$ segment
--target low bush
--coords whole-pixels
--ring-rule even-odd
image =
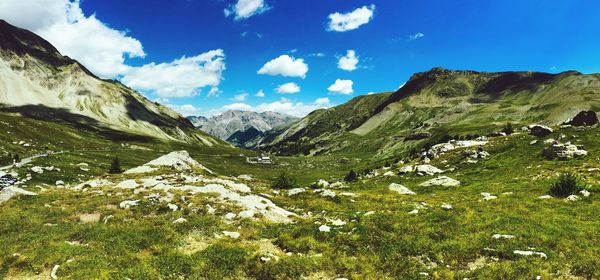
[[[579,180],[577,176],[571,173],[562,173],[559,177],[552,185],[550,191],[554,196],[562,197],[566,197],[576,193],[583,189],[581,185],[579,184]]]

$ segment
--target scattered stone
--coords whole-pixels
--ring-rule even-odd
[[[226,236],[233,239],[238,239],[240,237],[240,233],[238,232],[224,231],[221,233]]]
[[[383,174],[383,176],[392,177],[390,176],[395,176],[394,172],[392,171],[387,171]]]
[[[237,215],[240,219],[251,218],[255,216],[256,212],[253,210],[246,210],[239,212]]]
[[[251,175],[245,174],[241,174],[243,175],[240,175],[236,178],[248,181],[250,181],[254,179]]]
[[[493,237],[491,238],[496,239],[512,239],[516,237],[514,235],[502,234],[495,234],[491,236]]]
[[[321,192],[321,196],[326,197],[332,198],[336,197],[336,193],[334,191],[330,190],[322,190]]]
[[[173,224],[180,224],[185,223],[188,221],[184,218],[183,217],[179,218],[173,221]]]
[[[581,195],[585,197],[589,197],[591,194],[590,192],[584,189],[585,190],[581,190],[580,193]]]
[[[224,215],[225,219],[230,220],[232,220],[236,218],[238,216],[234,213],[230,212]]]
[[[530,134],[539,137],[543,137],[551,134],[552,132],[553,134],[553,129],[549,127],[543,125],[539,125],[535,124],[536,125],[531,125],[529,126]]]
[[[338,195],[342,196],[353,197],[357,197],[358,195],[354,193],[348,192],[343,192]]]
[[[550,199],[554,198],[550,195],[541,195],[543,196],[539,196],[538,199]]]
[[[292,196],[302,193],[306,191],[306,189],[302,188],[295,188],[288,190],[287,196],[288,194],[288,196]]]
[[[331,231],[331,227],[330,227],[326,225],[322,225],[318,228],[320,232],[329,232]]]
[[[482,198],[487,201],[488,200],[493,200],[497,199],[497,196],[492,195],[491,193],[490,193],[485,192],[481,193]]]
[[[544,149],[543,154],[548,160],[558,159],[561,160],[567,160],[573,158],[578,158],[586,156],[588,152],[575,145],[574,145],[569,142],[563,144],[557,141],[553,141],[552,145]]]
[[[461,183],[459,181],[446,176],[439,176],[439,177],[432,179],[420,184],[420,186],[428,187],[431,186],[439,186],[448,187],[459,186]]]
[[[130,207],[137,206],[139,204],[139,200],[125,200],[119,204],[119,207],[123,209],[129,209]]]
[[[419,175],[432,175],[440,173],[443,173],[444,171],[434,166],[430,165],[416,165],[414,171]]]
[[[404,166],[399,169],[399,173],[404,173],[402,174],[411,173],[414,171],[414,167],[410,165],[406,166]]]
[[[449,204],[445,203],[442,203],[440,207],[445,210],[452,210],[453,208],[453,206]]]
[[[168,206],[167,207],[172,211],[176,211],[180,208],[177,205],[170,203],[166,205]]]
[[[417,194],[406,187],[402,185],[395,183],[391,183],[388,187],[389,190],[394,191],[400,194],[407,195],[414,195]]]
[[[568,202],[573,202],[577,201],[581,199],[579,196],[575,195],[569,195],[566,199],[565,197],[565,201]]]
[[[330,187],[330,183],[325,180],[322,179],[318,179],[315,183],[315,185],[319,188],[326,188]]]
[[[547,258],[547,256],[546,254],[542,252],[538,252],[521,250],[514,250],[513,253],[517,255],[528,256],[538,256],[545,259]]]
[[[94,213],[86,213],[82,214],[79,216],[80,222],[85,223],[95,223],[99,222],[101,218],[101,214],[96,212]]]
[[[339,219],[335,219],[337,220],[332,220],[330,221],[332,225],[337,226],[342,226],[346,224],[347,223]]]
[[[534,140],[530,142],[530,145],[535,145],[538,141],[539,140]]]
[[[50,276],[53,279],[58,279],[57,274],[58,270],[60,266],[61,265],[55,265],[51,271]]]
[[[65,185],[64,181],[60,180],[57,180],[55,183],[56,186],[64,186]]]
[[[123,181],[116,185],[117,188],[128,189],[134,189],[138,187],[139,185],[135,180],[131,179],[129,180],[127,180]]]

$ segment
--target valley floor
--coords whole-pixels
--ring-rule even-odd
[[[67,136],[74,132],[61,127],[62,134],[52,143],[44,143],[36,133],[56,133],[52,127],[31,123],[34,133],[14,131],[2,136],[3,149],[20,152],[25,157],[52,150],[65,152],[32,159],[30,163],[9,170],[21,179],[31,177],[19,187],[36,195],[15,196],[0,205],[0,279],[15,279],[344,279],[598,279],[600,275],[600,202],[598,195],[600,180],[600,132],[597,127],[561,129],[541,139],[524,133],[492,138],[482,148],[491,155],[481,159],[465,159],[464,148],[450,151],[427,163],[443,170],[443,174],[400,173],[407,167],[422,164],[416,161],[385,166],[369,166],[368,154],[361,158],[332,156],[312,157],[275,157],[273,166],[246,163],[246,156],[257,156],[253,152],[230,149],[215,149],[160,143],[136,143],[118,144],[105,140]],[[130,169],[178,150],[187,150],[191,158],[212,172],[192,163],[187,167],[169,162],[148,172],[111,175],[105,174],[114,155],[119,155],[123,169]],[[564,161],[550,161],[543,158],[544,140],[551,138],[574,142],[589,152],[586,157]],[[578,200],[571,201],[556,197],[547,198],[551,184],[565,171],[577,174],[590,195],[578,194]],[[297,181],[294,189],[272,189],[272,179],[284,171]],[[370,167],[370,175],[364,174],[355,183],[338,183],[350,169],[360,170]],[[461,183],[438,186],[422,183],[445,175]],[[400,186],[391,183],[401,184],[415,194],[400,194]],[[31,144],[30,148],[22,148],[21,140]]]

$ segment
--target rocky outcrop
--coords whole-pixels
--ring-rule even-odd
[[[597,114],[593,111],[582,111],[570,120],[564,123],[568,125],[579,126],[589,126],[594,125],[599,123],[599,120]]]
[[[553,132],[553,129],[547,126],[541,125],[531,125],[529,126],[530,134],[537,137],[543,137],[549,135]]]
[[[589,153],[580,147],[574,145],[569,142],[563,144],[555,140],[550,146],[544,149],[543,154],[548,160],[552,160],[557,159],[562,160],[566,160],[574,158],[580,158],[585,156]]]
[[[400,194],[407,195],[413,195],[417,194],[406,187],[402,185],[395,183],[391,183],[388,187],[389,190],[392,191],[396,192]]]
[[[459,186],[461,183],[459,181],[446,176],[442,176],[432,179],[420,184],[420,186],[428,187],[431,186],[439,186],[448,187]]]

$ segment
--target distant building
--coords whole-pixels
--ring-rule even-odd
[[[262,156],[258,158],[257,162],[263,164],[273,164],[273,162],[270,157],[264,156]]]

